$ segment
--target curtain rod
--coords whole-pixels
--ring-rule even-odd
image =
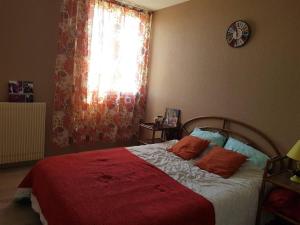
[[[115,2],[119,3],[121,5],[129,7],[134,9],[138,11],[142,11],[144,12],[151,13],[154,11],[152,10],[151,10],[145,7],[143,7],[134,3],[134,2],[127,0],[112,0]]]

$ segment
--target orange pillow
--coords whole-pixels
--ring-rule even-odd
[[[171,152],[172,152],[178,156],[186,160],[189,160],[196,157],[208,147],[209,143],[209,141],[192,136],[186,136],[169,149],[167,150]]]
[[[199,160],[197,161],[195,165],[202,169],[207,171],[221,176],[224,178],[228,178],[234,174],[241,166],[245,161],[246,161],[247,157],[239,153],[224,149],[225,148],[218,147],[214,147],[209,153]]]

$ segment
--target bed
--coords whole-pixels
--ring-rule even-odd
[[[166,150],[178,142],[178,140],[172,140],[162,143],[79,153],[60,156],[50,157],[37,163],[20,184],[15,199],[31,198],[32,207],[40,216],[41,222],[45,225],[118,225],[220,225],[254,225],[255,221],[261,183],[265,170],[245,162],[236,174],[227,179],[201,169],[195,166],[195,161],[202,157],[202,155],[194,159],[185,160]],[[227,137],[235,137],[260,150],[272,158],[278,157],[280,153],[272,141],[264,134],[254,127],[238,121],[221,117],[200,117],[187,121],[182,127],[182,136],[189,135],[196,126],[204,130],[218,132]],[[250,133],[256,134],[256,141],[252,140]]]

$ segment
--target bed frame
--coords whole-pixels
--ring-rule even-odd
[[[234,137],[255,148],[266,154],[273,159],[282,156],[279,150],[272,140],[265,134],[261,131],[243,122],[228,118],[224,117],[212,116],[204,116],[202,117],[197,117],[187,121],[182,125],[181,132],[181,136],[185,136],[190,134],[196,126],[197,127],[204,130],[217,131],[223,135],[228,138],[230,136]],[[248,136],[256,137],[257,141],[252,141],[254,140]]]

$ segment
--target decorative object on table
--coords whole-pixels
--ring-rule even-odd
[[[172,127],[174,128],[179,126],[180,124],[180,112],[182,112],[178,109],[167,108],[165,113],[165,117],[164,120],[163,125],[167,127]]]
[[[9,81],[8,84],[8,88],[9,102],[33,102],[33,82],[31,81]]]
[[[180,129],[180,116],[181,112],[179,109],[167,108],[166,107],[165,118],[164,116],[163,126],[167,128],[174,128],[171,130],[165,130],[164,134],[166,139],[166,140],[179,139]]]
[[[291,177],[290,180],[297,183],[300,183],[300,140],[297,141],[297,142],[291,149],[288,153],[287,156],[292,159],[296,161],[297,166],[296,167],[296,171],[294,172],[294,176]]]
[[[156,116],[154,119],[154,123],[156,127],[161,127],[163,123],[164,118],[162,117],[164,116]]]
[[[236,48],[244,46],[246,44],[250,37],[251,32],[250,31],[250,27],[245,21],[239,20],[234,22],[229,26],[229,27],[226,34],[226,38],[227,42],[231,47]]]

